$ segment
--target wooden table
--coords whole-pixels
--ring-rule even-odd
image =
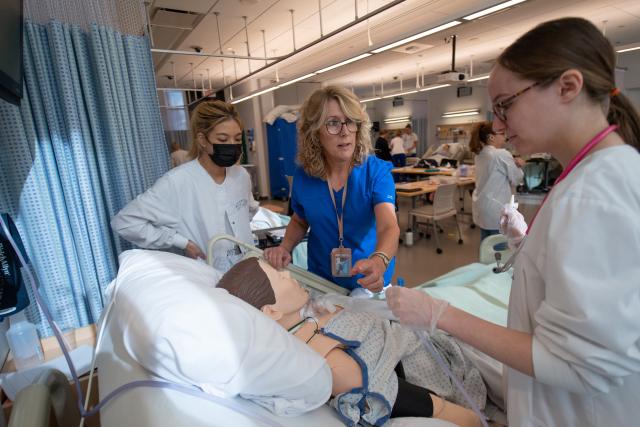
[[[410,166],[406,166],[404,167],[396,168],[392,169],[392,173],[397,174],[401,174],[413,176],[415,177],[426,176],[442,175],[451,176],[456,169],[446,167],[430,168],[417,168]]]

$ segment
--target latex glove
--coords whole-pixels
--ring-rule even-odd
[[[362,287],[374,293],[382,291],[384,284],[384,275],[385,271],[384,262],[377,256],[370,259],[362,259],[356,262],[351,271],[351,275],[362,274],[365,276],[357,280],[357,281]]]
[[[291,262],[292,258],[290,252],[280,245],[280,246],[265,249],[263,255],[266,260],[276,269],[281,269],[287,266]]]
[[[187,257],[194,259],[201,259],[206,260],[206,256],[200,248],[193,241],[189,240],[186,247],[185,246],[184,252]]]
[[[515,249],[519,246],[527,231],[528,227],[522,214],[511,204],[507,204],[502,208],[499,228],[501,233],[507,237],[508,248]]]
[[[413,327],[425,328],[431,335],[435,330],[439,321],[449,305],[447,301],[434,298],[423,292],[413,289],[395,286],[391,286],[385,291],[387,303],[393,314],[399,319],[402,324]]]

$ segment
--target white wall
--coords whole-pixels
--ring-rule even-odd
[[[623,71],[617,73],[617,83],[625,94],[634,104],[637,110],[640,111],[640,50],[618,54],[618,68]],[[623,79],[619,79],[621,75]]]

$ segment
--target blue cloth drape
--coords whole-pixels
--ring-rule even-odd
[[[19,108],[0,100],[0,211],[11,213],[23,239],[42,293],[61,329],[79,327],[96,321],[103,308],[103,291],[117,272],[117,254],[123,250],[124,243],[112,233],[109,223],[111,217],[131,199],[146,189],[169,168],[169,160],[156,94],[152,61],[147,38],[120,34],[108,28],[94,25],[88,33],[75,26],[53,21],[46,25],[25,22],[24,43],[25,94]],[[41,334],[50,335],[51,331],[33,302],[27,310],[28,318],[38,325]]]
[[[428,148],[428,122],[426,118],[414,118],[411,122],[413,132],[418,136],[418,143],[416,149],[416,153],[419,158],[425,153]]]

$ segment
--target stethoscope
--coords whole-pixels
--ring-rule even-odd
[[[614,124],[610,125],[599,133],[581,149],[575,157],[571,160],[567,166],[556,180],[554,185],[558,185],[592,149],[608,135],[618,129],[618,125]],[[510,269],[513,265],[518,254],[522,248],[537,215],[547,199],[550,193],[549,191],[545,196],[541,204],[528,227],[527,233],[520,243],[517,249],[509,258],[502,267],[499,266],[499,262],[501,258],[501,254],[498,252],[495,253],[496,262],[497,266],[493,268],[493,273],[501,273]]]
[[[496,267],[493,268],[492,271],[497,274],[505,272],[512,268],[517,256],[521,250],[524,245],[526,239],[526,235],[521,241],[518,247],[515,251],[507,260],[501,267],[500,265],[501,257],[501,253],[497,252],[494,254],[496,262]]]

